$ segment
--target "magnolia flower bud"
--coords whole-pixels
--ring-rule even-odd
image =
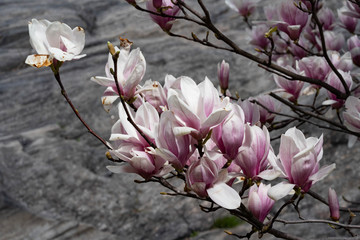
[[[225,62],[225,60],[222,61],[222,62],[218,64],[218,78],[220,85],[221,89],[225,92],[228,88],[229,76],[229,64]]]
[[[330,216],[332,220],[337,221],[339,220],[340,216],[339,207],[339,203],[337,195],[334,189],[330,188],[329,187],[328,195],[328,199],[330,212]]]
[[[271,187],[271,185],[265,185],[262,183],[260,183],[259,187],[256,185],[254,185],[250,188],[249,193],[248,208],[253,215],[261,222],[263,222],[270,211],[275,202],[274,200],[273,200],[267,195],[268,191]]]

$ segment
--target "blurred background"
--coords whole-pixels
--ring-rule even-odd
[[[141,48],[147,62],[147,70],[143,81],[150,79],[162,82],[166,74],[191,76],[197,82],[203,81],[206,75],[217,85],[217,63],[224,59],[230,63],[230,89],[239,93],[243,99],[271,89],[275,86],[270,75],[242,57],[205,47],[179,39],[171,38],[152,22],[147,14],[138,12],[124,1],[114,0],[101,1],[89,0],[70,0],[56,1],[40,0],[26,1],[0,0],[0,7],[0,240],[15,239],[202,239],[235,239],[223,233],[223,226],[243,236],[251,230],[250,226],[238,222],[228,224],[224,217],[225,212],[205,213],[201,211],[197,200],[159,195],[166,190],[154,183],[138,184],[133,181],[141,178],[134,175],[111,174],[105,167],[112,164],[105,157],[106,149],[81,124],[65,101],[49,68],[36,69],[23,64],[27,55],[34,53],[29,42],[27,22],[34,18],[65,22],[71,27],[82,26],[86,33],[86,44],[83,52],[88,56],[73,62],[65,62],[61,68],[62,79],[69,96],[87,123],[105,139],[109,137],[111,127],[117,119],[116,113],[105,113],[100,100],[104,88],[90,81],[91,76],[104,76],[104,69],[107,59],[107,40],[117,44],[119,35],[134,42],[133,48]],[[323,197],[327,197],[327,187],[331,186],[340,194],[354,200],[359,200],[359,144],[348,150],[346,136],[336,133],[325,133],[324,165],[336,162],[338,167],[333,174],[313,188]],[[221,30],[246,49],[252,51],[245,33],[245,23],[221,1],[207,0],[213,20]],[[315,205],[310,197],[301,204],[304,216],[328,218],[328,208],[321,204]],[[320,226],[309,232],[307,225],[298,227],[285,227],[285,231],[312,236],[323,236],[324,232],[333,231],[327,226]],[[173,31],[188,34],[193,31],[199,36],[204,36],[204,31],[186,22],[175,22]],[[304,131],[307,136],[320,136],[321,131],[310,126]],[[297,216],[289,211],[284,216]],[[340,204],[351,206],[341,199]]]

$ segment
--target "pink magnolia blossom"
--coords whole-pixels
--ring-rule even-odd
[[[360,66],[360,41],[357,35],[355,35],[353,36],[347,40],[347,42],[348,48],[351,54],[353,62],[355,65]]]
[[[233,188],[226,184],[227,178],[227,169],[219,170],[216,163],[207,156],[203,156],[198,160],[192,163],[189,167],[186,173],[186,182],[189,188],[201,197],[209,196],[214,202],[223,207],[227,209],[235,209],[239,207],[241,203],[241,199],[237,191],[236,192]]]
[[[330,31],[334,29],[335,21],[336,21],[335,16],[333,12],[330,8],[324,7],[320,9],[317,14],[321,24],[324,30],[330,30]]]
[[[307,55],[306,51],[303,48],[305,48],[309,49],[311,48],[310,44],[304,37],[300,37],[298,43],[302,48],[297,45],[291,42],[288,48],[288,49],[294,56],[296,60],[301,59],[307,56]]]
[[[326,82],[330,85],[342,92],[345,93],[345,89],[342,83],[338,77],[334,72],[331,72],[328,76]],[[325,105],[327,104],[331,104],[334,108],[338,108],[342,107],[345,102],[343,99],[338,99],[335,94],[334,94],[329,91],[327,91],[328,95],[330,99],[326,102],[325,100]],[[353,83],[352,76],[351,78],[350,72],[343,72],[342,70],[338,70],[338,71],[342,76],[350,90]]]
[[[314,56],[310,56],[312,57],[306,57],[297,62],[297,70],[301,71],[305,71],[304,72],[306,76],[311,78],[316,79],[323,81],[325,81],[326,78],[331,69],[326,60],[322,57]]]
[[[65,61],[69,61],[73,59],[79,59],[85,56],[85,54],[79,55],[83,49],[85,44],[85,35],[84,30],[80,27],[76,27],[72,29],[64,23],[57,22],[51,22],[47,20],[42,20],[32,19],[28,26],[29,27],[30,43],[33,48],[38,54],[29,55],[26,59],[25,63],[38,68],[45,66],[49,66],[53,63],[54,59],[61,62]]]
[[[142,53],[139,48],[134,50],[130,51],[131,45],[132,44],[126,39],[122,41],[121,48],[115,47],[115,52],[120,52],[119,57],[117,60],[117,78],[119,85],[120,93],[125,100],[131,100],[135,96],[138,85],[142,79],[145,73],[146,69],[146,64],[145,59]],[[114,69],[114,63],[111,55],[109,52],[108,61],[105,68],[106,77],[98,76],[90,78],[91,80],[103,86],[107,87],[102,98],[101,99],[105,109],[108,111],[112,104],[119,96],[117,89],[115,80],[112,74],[110,69]]]
[[[250,124],[251,125],[261,124],[260,123],[260,113],[259,106],[255,103],[250,102],[249,98],[245,100],[240,102],[239,103],[244,112],[245,118],[245,122]]]
[[[344,122],[345,126],[350,130],[356,132],[360,132],[360,99],[356,97],[352,96],[350,96],[346,99],[345,106],[346,110],[343,114]]]
[[[218,71],[217,71],[219,83],[220,83],[221,90],[225,92],[228,88],[229,78],[229,64],[225,62],[225,60],[222,61],[222,62],[218,64]]]
[[[207,78],[198,85],[189,77],[182,77],[178,79],[179,89],[174,90],[171,87],[168,91],[168,97],[167,101],[169,110],[173,111],[176,117],[183,125],[183,127],[178,127],[174,129],[177,135],[184,135],[189,134],[198,140],[200,140],[206,137],[210,130],[220,124],[227,116],[231,112],[229,98],[220,99],[217,90],[209,79]]]
[[[225,3],[232,9],[238,12],[241,16],[246,17],[250,16],[255,10],[256,9],[256,5],[258,4],[260,0],[225,0]]]
[[[274,119],[276,115],[277,114],[272,113],[267,110],[268,109],[273,112],[280,112],[280,106],[279,102],[275,100],[275,99],[268,95],[259,95],[259,96],[255,98],[259,103],[260,104],[264,106],[265,107],[259,106],[260,116],[260,122],[263,124],[267,123],[271,123]],[[267,109],[263,108],[266,107]]]
[[[265,33],[269,30],[269,27],[266,25],[263,24],[254,26],[253,27],[251,30],[247,30],[248,36],[250,36],[250,44],[252,44],[252,45],[260,48],[266,50],[268,47],[270,43],[270,41],[269,39],[265,37]]]
[[[188,160],[195,150],[195,146],[196,142],[190,135],[176,135],[174,132],[174,128],[182,126],[180,122],[174,116],[173,112],[169,111],[166,111],[161,114],[158,130],[158,133],[156,137],[156,144],[158,148],[155,151],[155,155],[165,160],[170,162],[176,169],[182,170],[186,164]]]
[[[174,5],[173,0],[164,0],[160,1],[156,0],[155,1],[151,0],[146,2],[146,6],[148,10],[154,12],[159,13],[163,13],[170,16],[175,16],[179,13],[180,9],[177,5]],[[168,32],[172,28],[173,22],[175,19],[171,17],[165,17],[153,14],[150,14],[151,19],[161,27],[164,31]]]
[[[281,137],[279,155],[279,159],[273,159],[271,162],[274,168],[280,170],[284,176],[288,179],[289,183],[283,183],[276,185],[271,189],[270,189],[268,194],[271,198],[276,200],[281,198],[288,194],[291,189],[295,186],[299,187],[301,191],[306,192],[310,189],[312,185],[326,177],[335,167],[335,163],[320,169],[320,165],[319,163],[323,154],[323,137],[317,138],[313,137],[305,138],[304,134],[295,127],[294,127],[287,130]]]
[[[298,40],[303,29],[306,25],[308,21],[309,17],[308,13],[302,11],[295,6],[293,1],[281,1],[281,5],[278,9],[278,14],[279,18],[275,19],[276,14],[272,14],[272,19],[267,19],[272,21],[268,22],[273,25],[277,26],[280,31],[284,32],[288,35],[291,40]],[[271,15],[267,14],[268,18]]]
[[[328,54],[331,60],[331,61],[336,68],[341,70],[345,72],[348,72],[352,70],[353,68],[353,62],[351,58],[351,53],[349,52],[344,53],[341,57],[338,52],[334,51],[328,51]]]
[[[331,219],[334,221],[338,221],[340,218],[339,203],[337,195],[334,189],[330,188],[329,187],[328,194],[328,199],[330,214]]]
[[[299,97],[301,93],[302,87],[303,89],[304,82],[300,81],[296,81],[288,80],[278,75],[274,75],[274,79],[277,85],[287,93],[291,95],[290,96],[289,99],[292,101],[296,101]],[[297,71],[290,66],[287,66],[286,68],[291,71],[295,72]]]
[[[249,191],[248,208],[253,215],[261,222],[263,222],[275,203],[275,201],[268,197],[267,192],[268,194],[268,191],[271,187],[271,185],[266,185],[262,183],[261,182],[259,186],[256,185],[256,184],[251,187]]]
[[[346,1],[346,6],[347,10],[343,12],[345,13],[344,14],[348,15],[348,16],[356,18],[360,18],[360,7],[355,3],[349,2],[351,1]]]
[[[130,173],[136,173],[146,179],[148,179],[154,176],[163,176],[173,169],[171,166],[166,164],[166,160],[158,157],[154,154],[154,150],[127,119],[126,113],[121,104],[119,104],[119,119],[112,128],[110,140],[113,141],[113,150],[109,152],[128,163],[127,164],[118,166],[110,166],[106,167],[112,172],[117,173],[125,172]],[[137,125],[152,143],[155,143],[155,139],[157,135],[157,129],[159,122],[158,112],[156,110],[151,104],[144,102],[138,109],[136,113],[131,112],[132,118]]]
[[[324,33],[325,45],[327,50],[331,50],[340,51],[343,47],[345,43],[345,39],[343,35],[340,33],[332,31],[324,31]],[[321,46],[321,41],[319,37],[316,37],[317,44],[320,46]]]
[[[340,26],[346,29],[351,33],[354,33],[356,29],[358,21],[356,18],[349,16],[344,12],[348,11],[349,10],[345,7],[343,7],[337,10],[339,19],[341,23]]]
[[[240,167],[245,177],[255,179],[260,178],[259,174],[264,171],[268,168],[268,162],[267,158],[271,147],[270,144],[270,138],[268,130],[264,125],[263,130],[257,126],[251,126],[247,124],[245,126],[245,138],[243,143],[239,150],[239,153],[235,159],[235,163]]]
[[[211,137],[216,144],[219,149],[224,155],[225,159],[232,160],[237,156],[239,148],[242,144],[244,135],[244,121],[245,117],[243,111],[240,106],[236,104],[232,104],[232,111],[222,123],[213,129]]]

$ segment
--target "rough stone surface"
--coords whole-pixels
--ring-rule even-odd
[[[0,7],[0,182],[0,239],[152,239],[189,239],[193,232],[200,232],[194,239],[230,239],[221,229],[209,230],[219,214],[208,214],[201,212],[196,200],[166,197],[158,194],[165,190],[155,184],[137,184],[132,181],[141,178],[131,175],[112,175],[104,167],[109,164],[104,155],[106,149],[88,133],[76,118],[62,97],[49,69],[34,69],[23,64],[26,56],[32,53],[28,35],[27,22],[33,18],[63,21],[73,27],[80,26],[86,30],[86,45],[84,51],[88,57],[64,65],[61,69],[63,81],[69,95],[86,121],[104,138],[108,138],[114,120],[103,110],[99,99],[104,89],[89,80],[91,76],[104,75],[104,67],[107,57],[107,41],[117,42],[118,35],[134,41],[134,47],[140,47],[147,61],[147,72],[144,79],[163,80],[166,73],[189,76],[200,82],[207,76],[215,82],[217,63],[226,58],[231,64],[231,88],[236,89],[243,98],[262,92],[274,86],[269,77],[246,59],[224,52],[207,48],[178,39],[170,39],[156,26],[150,22],[148,15],[137,12],[123,1],[68,0],[58,1],[37,0],[29,1],[1,0]],[[358,181],[359,143],[352,149],[346,149],[346,138],[340,134],[326,133],[324,163],[336,162],[338,167],[333,174],[314,188],[325,197],[327,189],[321,186],[329,184],[339,193],[354,201],[359,200]],[[238,43],[246,43],[243,22],[220,1],[208,0],[216,25]],[[327,217],[329,210],[308,198],[301,203],[305,216]],[[332,231],[328,226],[314,227],[309,231],[307,226],[285,228],[296,234],[314,237],[323,237],[324,232]],[[189,23],[176,23],[174,28],[181,32],[194,31],[200,37],[205,33]],[[243,236],[250,230],[249,226],[242,225],[232,230]],[[309,127],[308,135],[319,136],[321,131]],[[284,217],[296,217],[294,213],[286,213]],[[341,236],[345,233],[339,231],[335,233]],[[341,201],[342,205],[349,206],[347,202]]]

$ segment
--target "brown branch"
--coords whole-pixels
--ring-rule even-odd
[[[54,76],[60,87],[61,91],[61,93],[68,103],[75,114],[82,124],[85,126],[89,133],[90,133],[95,137],[108,149],[112,149],[106,142],[103,138],[102,138],[93,130],[90,127],[81,116],[78,110],[77,110],[68,96],[66,91],[62,83],[59,71],[59,69],[54,69],[57,67],[53,66],[52,67],[52,71],[53,69]]]
[[[295,111],[295,110],[300,112],[304,114],[328,123],[342,130],[342,132],[343,132],[354,135],[360,137],[360,133],[353,132],[347,129],[345,126],[338,123],[330,120],[324,117],[318,115],[312,112],[310,112],[306,111],[295,105],[283,99],[275,94],[271,92],[269,95],[286,105]]]
[[[319,223],[328,224],[341,227],[344,228],[360,229],[360,225],[353,225],[343,224],[341,223],[328,220],[311,219],[301,220],[292,221],[280,219],[277,219],[276,222],[280,222],[286,224],[298,224],[315,223]]]
[[[312,8],[312,16],[318,28],[321,42],[323,54],[328,64],[333,71],[340,80],[345,90],[347,96],[351,95],[350,94],[350,92],[349,88],[341,74],[339,72],[333,64],[328,55],[327,52],[325,40],[325,38],[322,25],[317,15],[317,8],[315,7],[316,1],[312,0],[311,0]]]
[[[328,206],[329,205],[327,201],[322,197],[318,194],[310,190],[306,193],[315,199],[318,200]],[[348,211],[355,212],[360,212],[360,209],[348,208],[344,207],[340,207],[339,210],[345,212],[350,212]]]

